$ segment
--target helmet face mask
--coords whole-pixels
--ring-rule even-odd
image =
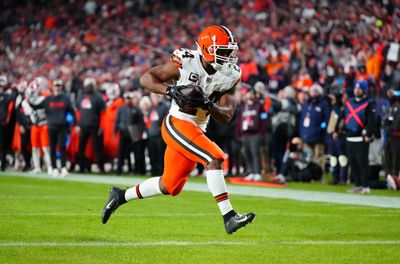
[[[212,65],[217,70],[223,67],[224,64],[236,64],[237,60],[236,53],[239,48],[230,30],[223,26],[210,26],[203,30],[200,34],[196,43],[204,59]]]
[[[236,52],[238,49],[236,44],[236,47],[230,46],[219,46],[215,47],[215,53],[214,55],[215,59],[214,63],[221,66],[226,63],[231,64],[236,64],[236,63],[238,59],[236,55]]]

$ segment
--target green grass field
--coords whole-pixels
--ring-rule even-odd
[[[120,208],[106,225],[101,224],[100,213],[108,196],[107,190],[112,185],[26,178],[22,177],[0,177],[0,263],[398,263],[400,256],[400,209],[396,209],[297,201],[284,199],[273,199],[245,196],[231,195],[231,200],[236,210],[242,212],[255,211],[258,215],[253,223],[230,236],[225,233],[221,216],[211,194],[207,193],[185,191],[175,198],[165,196],[132,202]]]

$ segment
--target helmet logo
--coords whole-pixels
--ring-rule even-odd
[[[210,63],[214,64],[222,67],[225,63],[230,64],[236,64],[237,60],[235,53],[238,49],[237,43],[235,41],[232,34],[226,27],[220,26],[210,26],[203,30],[199,36],[197,45],[206,61]]]

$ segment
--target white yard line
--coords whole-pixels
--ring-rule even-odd
[[[241,242],[219,241],[205,241],[201,242],[185,241],[165,241],[143,242],[105,242],[101,241],[79,242],[50,242],[52,241],[44,242],[0,242],[0,247],[111,247],[127,247],[162,246],[194,246],[225,245],[234,246],[275,245],[352,245],[400,245],[400,240],[368,240],[364,241],[360,240],[349,240],[351,241],[333,240],[324,241],[318,240],[307,240],[303,241],[276,241],[254,242]]]
[[[44,213],[24,212],[19,213],[0,213],[0,217],[38,217],[47,216],[74,217],[98,217],[101,215],[98,213],[75,213],[53,212]],[[217,215],[214,213],[121,213],[117,212],[118,217],[129,217],[133,216],[138,217],[211,217]],[[282,217],[282,216],[289,217],[309,217],[330,218],[334,217],[336,218],[341,217],[345,218],[349,216],[345,215],[336,214],[328,213],[287,213],[278,212],[274,213],[257,213],[257,216],[261,216]],[[399,213],[377,213],[373,214],[363,214],[364,217],[399,217]]]
[[[251,196],[271,198],[279,198],[306,201],[345,204],[392,208],[400,208],[400,197],[392,197],[369,195],[359,195],[342,193],[311,191],[307,191],[284,189],[269,188],[263,187],[248,186],[228,185],[228,192],[231,194]],[[132,177],[130,178],[125,177],[109,176],[84,175],[72,174],[63,179],[55,179],[50,177],[45,174],[35,174],[16,172],[7,172],[6,176],[19,176],[35,178],[61,180],[78,182],[101,183],[122,186],[133,186],[143,181],[143,178]],[[206,183],[193,183],[189,180],[185,186],[184,190],[188,191],[209,192],[208,188]]]

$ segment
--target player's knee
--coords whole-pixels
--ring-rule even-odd
[[[216,159],[212,160],[207,166],[207,169],[210,170],[217,170],[222,169],[222,165],[223,161],[222,159]]]
[[[166,195],[170,194],[167,188],[162,181],[160,177],[159,184],[160,191],[162,192],[162,194]]]
[[[330,159],[330,165],[332,168],[336,167],[338,162],[337,157],[333,156],[331,156]]]
[[[161,179],[160,177],[159,185],[160,191],[165,195],[178,196],[176,195],[180,194],[184,186],[185,182],[186,181],[182,181],[178,184],[174,186],[175,185],[165,185]]]
[[[170,194],[172,196],[176,196],[181,193],[182,189],[183,188],[177,188],[173,190]]]
[[[338,159],[339,161],[340,166],[342,167],[346,167],[348,163],[348,158],[346,156],[342,155],[340,155]]]

